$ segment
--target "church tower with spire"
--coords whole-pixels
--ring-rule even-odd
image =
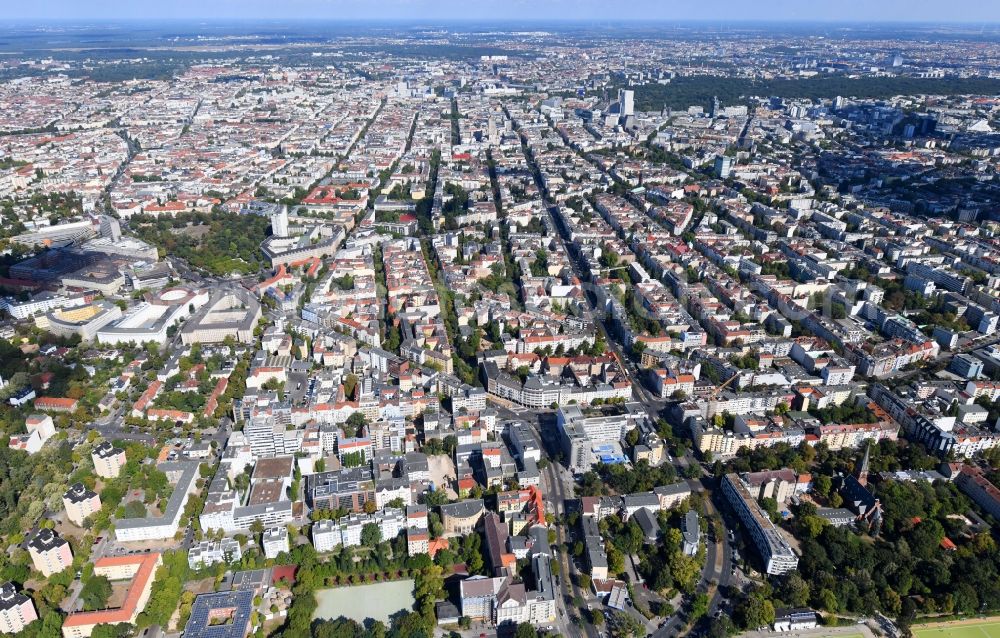
[[[870,459],[870,440],[866,443],[864,455],[860,463],[855,470],[855,477],[860,485],[867,487]]]

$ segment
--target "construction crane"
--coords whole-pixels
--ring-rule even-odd
[[[711,393],[709,397],[709,401],[714,400],[720,392],[726,388],[731,383],[740,376],[740,373],[735,374],[720,385]]]

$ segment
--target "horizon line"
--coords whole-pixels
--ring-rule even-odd
[[[860,20],[856,19],[786,18],[737,18],[733,19],[689,18],[676,19],[664,18],[637,18],[620,17],[612,19],[595,18],[487,18],[433,18],[327,17],[305,18],[266,16],[243,17],[233,16],[195,16],[182,18],[162,16],[136,17],[56,18],[39,16],[35,17],[12,17],[0,18],[0,26],[29,23],[40,24],[106,24],[159,22],[164,23],[224,23],[281,22],[295,24],[340,23],[405,24],[438,25],[457,24],[653,24],[688,24],[711,25],[730,24],[753,25],[833,25],[852,26],[856,25],[959,26],[1000,26],[1000,17],[994,21],[973,20],[881,19]]]

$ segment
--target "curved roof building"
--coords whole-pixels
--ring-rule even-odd
[[[168,341],[168,328],[180,322],[208,302],[209,296],[206,291],[198,291],[186,288],[173,288],[145,296],[146,300],[131,309],[119,320],[102,328],[97,334],[98,342],[111,344],[155,342],[162,346]]]
[[[101,328],[123,316],[121,309],[113,303],[103,300],[99,300],[90,304],[76,307],[55,309],[44,315],[44,322],[48,326],[39,326],[58,336],[68,338],[78,334],[83,341],[92,340]]]

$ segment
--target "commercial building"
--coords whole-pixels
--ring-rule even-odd
[[[966,379],[976,379],[983,374],[984,365],[983,361],[971,355],[962,353],[954,356],[951,361],[948,370]]]
[[[634,115],[634,90],[620,89],[618,99],[619,115],[622,117],[626,117]]]
[[[83,341],[93,340],[101,329],[122,316],[122,310],[116,305],[106,300],[99,300],[87,305],[77,307],[53,309],[35,321],[39,326],[57,336],[67,338],[77,336]]]
[[[317,224],[311,227],[296,228],[293,235],[287,228],[285,235],[272,235],[265,239],[261,246],[261,250],[273,266],[303,261],[312,258],[320,259],[334,255],[339,247],[346,238],[346,230],[341,224]],[[282,230],[280,220],[277,229]]]
[[[453,503],[449,503],[441,506],[441,516],[445,536],[452,536],[465,535],[473,532],[476,525],[482,517],[485,511],[483,499],[470,499]]]
[[[762,559],[766,573],[776,575],[784,574],[797,569],[798,558],[780,531],[771,521],[767,514],[752,496],[745,482],[736,473],[729,473],[723,479],[723,493],[750,535]]]
[[[213,289],[207,302],[181,327],[181,339],[183,344],[206,343],[219,343],[230,337],[241,343],[252,343],[254,339],[254,330],[261,316],[261,307],[259,301],[245,289],[238,287]]]
[[[371,469],[359,467],[319,473],[307,477],[307,494],[308,504],[314,509],[336,510],[341,508],[354,512],[362,512],[366,501],[375,500],[375,485]]]
[[[207,303],[209,294],[204,291],[195,291],[183,288],[173,288],[154,295],[147,295],[147,300],[136,305],[119,319],[102,327],[97,333],[97,340],[101,343],[112,345],[133,343],[138,344],[152,342],[164,346],[167,342],[169,329],[178,324],[193,311]]]
[[[537,437],[534,432],[525,422],[517,422],[512,422],[508,425],[507,432],[513,450],[522,462],[526,459],[533,459],[536,464],[541,461],[541,445]]]
[[[562,450],[570,469],[576,472],[585,472],[598,462],[614,462],[611,457],[617,458],[614,448],[620,443],[628,432],[637,426],[639,422],[648,417],[639,404],[625,404],[625,413],[617,415],[597,416],[586,417],[578,405],[560,406],[557,412],[557,422]]]
[[[63,571],[72,565],[73,556],[69,541],[60,537],[52,529],[43,528],[28,542],[28,551],[36,570],[46,577]]]
[[[10,297],[0,298],[0,310],[6,310],[14,319],[22,320],[36,315],[45,313],[55,309],[82,306],[92,301],[93,293],[65,294],[44,290],[26,300]]]

